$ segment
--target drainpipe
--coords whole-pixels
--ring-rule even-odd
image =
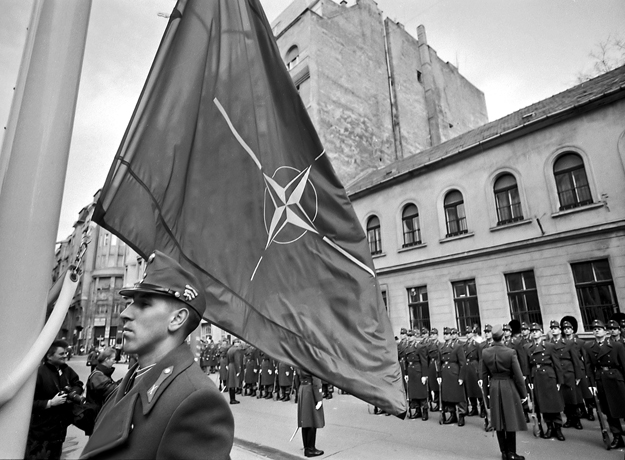
[[[436,98],[434,78],[432,69],[428,44],[424,25],[419,25],[417,29],[419,51],[421,60],[423,83],[425,91],[426,106],[428,117],[428,123],[430,134],[430,141],[432,147],[441,143],[440,113]]]

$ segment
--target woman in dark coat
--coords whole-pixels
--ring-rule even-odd
[[[487,401],[491,411],[491,423],[496,432],[503,460],[524,460],[524,456],[516,455],[516,431],[526,431],[527,427],[521,402],[527,398],[527,392],[518,359],[515,351],[503,345],[501,341],[503,337],[503,326],[497,325],[493,330],[493,346],[485,348],[482,353],[481,376]]]
[[[307,457],[313,457],[323,455],[323,451],[316,449],[316,430],[325,426],[321,380],[304,370],[298,371],[300,382],[298,396],[298,425],[302,430],[302,437],[304,448],[304,455]]]

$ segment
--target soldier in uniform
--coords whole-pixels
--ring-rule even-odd
[[[511,328],[509,324],[503,324],[502,326],[504,334],[502,341],[504,345],[510,348],[513,348],[512,341],[512,332]]]
[[[239,339],[235,339],[233,345],[227,350],[227,359],[228,363],[226,367],[227,369],[227,386],[230,397],[230,404],[237,404],[241,402],[236,399],[236,395],[240,385],[241,369],[239,357],[242,353]]]
[[[259,371],[258,350],[250,344],[244,351],[244,364],[245,368],[244,379],[245,386],[244,395],[256,396],[257,392],[258,372]]]
[[[400,337],[399,342],[397,342],[398,355],[398,359],[402,376],[402,383],[403,381],[405,391],[407,392],[406,379],[406,365],[405,360],[406,348],[408,347],[408,343],[407,328],[401,328],[400,333]]]
[[[527,397],[526,387],[516,353],[501,343],[503,336],[503,327],[497,326],[492,335],[494,340],[493,345],[484,349],[481,373],[481,379],[484,383],[484,388],[491,410],[491,423],[496,432],[501,453],[504,460],[525,460],[524,456],[516,455],[516,431],[527,431],[527,426],[523,414],[522,403]]]
[[[228,370],[228,362],[227,353],[231,345],[229,343],[226,339],[223,339],[219,348],[219,377],[220,381],[219,390],[221,391],[227,388]]]
[[[577,387],[583,376],[582,369],[582,365],[573,343],[562,338],[560,323],[552,320],[550,326],[552,337],[551,343],[553,343],[561,364],[564,379],[560,389],[565,405],[564,410],[567,420],[563,425],[564,428],[573,427],[577,429],[583,429],[580,419],[578,405],[582,402],[578,397]]]
[[[607,326],[608,331],[609,329],[610,335],[609,340],[612,341],[618,342],[622,344],[625,344],[621,335],[621,330],[618,322],[613,319],[612,319],[608,321]]]
[[[213,374],[218,366],[218,349],[217,344],[213,341],[212,336],[209,336],[208,351],[208,358],[209,374]]]
[[[594,422],[593,408],[596,408],[595,403],[587,375],[587,371],[588,367],[587,358],[583,349],[584,341],[579,339],[576,335],[578,324],[576,318],[569,316],[565,316],[561,321],[561,328],[564,334],[565,340],[572,342],[575,351],[582,364],[582,379],[577,387],[578,399],[583,402],[578,405],[580,416]]]
[[[547,426],[547,431],[540,434],[542,438],[548,439],[554,436],[561,441],[565,440],[561,430],[562,422],[561,413],[564,409],[564,404],[559,390],[563,380],[563,375],[559,358],[553,344],[545,341],[542,327],[536,323],[532,323],[530,330],[534,340],[525,347],[527,353],[530,384],[530,388],[534,390],[534,395],[537,415],[541,414]]]
[[[441,380],[439,384],[441,388],[441,399],[444,413],[442,419],[442,424],[451,424],[456,423],[460,426],[464,426],[465,422],[466,408],[466,399],[463,386],[464,372],[466,361],[462,344],[459,343],[457,329],[453,328],[444,328],[444,335],[445,342],[442,346],[440,351],[441,357]],[[449,418],[444,414],[449,412]]]
[[[278,384],[280,388],[281,395],[279,399],[282,401],[290,401],[290,393],[292,385],[293,379],[293,368],[285,363],[279,361],[278,366]]]
[[[531,341],[530,334],[529,326],[526,322],[522,322],[521,325],[521,339],[523,343],[524,344],[528,343]]]
[[[428,363],[427,360],[426,347],[417,342],[417,339],[413,331],[408,331],[409,340],[409,344],[406,350],[407,380],[409,404],[408,418],[413,419],[421,416],[423,421],[428,419],[427,396],[427,386],[426,388]]]
[[[440,387],[438,382],[438,378],[440,370],[440,349],[441,345],[438,339],[438,330],[432,327],[429,337],[425,343],[428,360],[428,381],[429,389],[430,409],[433,413],[440,409]]]
[[[588,375],[593,392],[597,394],[601,407],[607,418],[610,429],[614,437],[610,447],[613,449],[625,447],[625,443],[623,439],[623,430],[619,418],[625,418],[625,346],[618,342],[607,340],[607,332],[604,324],[599,320],[594,320],[591,326],[595,340],[585,342],[584,347],[588,360]]]
[[[275,363],[273,359],[263,352],[261,350],[260,355],[261,366],[260,385],[260,397],[264,397],[264,399],[271,399],[272,397],[274,380],[275,380]]]
[[[478,334],[479,328],[475,325],[474,328],[466,333],[467,339],[463,347],[466,360],[465,377],[464,385],[466,397],[471,406],[471,410],[467,414],[467,416],[475,416],[479,414],[482,418],[486,416],[482,393],[479,384],[479,375],[480,371],[479,367],[479,351],[478,353],[479,344],[475,339]]]

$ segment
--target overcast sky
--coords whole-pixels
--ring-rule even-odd
[[[493,120],[573,86],[579,73],[590,70],[593,64],[589,53],[610,35],[625,38],[625,0],[378,0],[378,5],[385,15],[401,23],[415,37],[418,24],[425,25],[429,44],[442,59],[456,65],[463,76],[485,93],[489,118]],[[75,123],[58,234],[60,239],[67,237],[80,209],[90,203],[94,193],[102,186],[149,69],[167,21],[158,16],[159,12],[170,13],[176,0],[93,0]],[[0,124],[6,125],[33,0],[0,0]],[[261,0],[271,22],[292,0]]]

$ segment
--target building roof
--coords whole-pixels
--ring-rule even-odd
[[[540,122],[555,121],[561,120],[558,116],[609,96],[621,93],[621,97],[625,97],[625,65],[557,94],[467,132],[438,145],[422,151],[364,175],[347,186],[347,194],[353,198],[372,189],[389,185],[419,169],[470,150],[478,146],[486,148],[506,135],[515,133],[540,126]]]

